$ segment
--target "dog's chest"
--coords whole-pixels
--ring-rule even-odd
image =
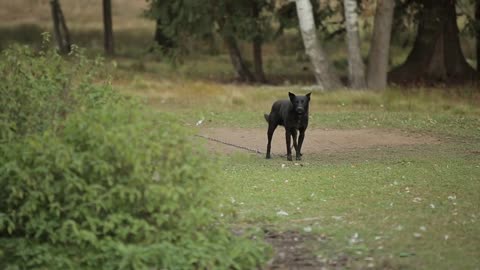
[[[308,122],[308,117],[303,116],[301,117],[296,117],[290,118],[288,122],[289,122],[288,125],[290,127],[297,129],[305,128]]]

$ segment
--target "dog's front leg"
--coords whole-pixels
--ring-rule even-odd
[[[298,147],[298,153],[297,158],[302,156],[301,151],[301,150],[303,143],[305,135],[305,130],[307,130],[303,128],[299,130]]]
[[[292,134],[290,130],[286,128],[285,131],[286,142],[287,154],[287,159],[288,161],[292,161],[291,146],[291,138]]]
[[[297,142],[297,131],[298,130],[294,129],[291,131],[293,142],[293,146],[295,150],[296,154],[296,160],[301,160],[300,153]]]

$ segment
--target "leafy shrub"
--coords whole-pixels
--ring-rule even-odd
[[[215,169],[202,152],[194,149],[187,131],[166,115],[153,115],[139,104],[122,98],[114,92],[108,84],[96,83],[100,62],[87,60],[80,52],[63,58],[50,49],[36,52],[27,47],[17,46],[4,52],[0,70],[4,80],[0,81],[0,194],[0,269],[255,269],[265,260],[265,245],[250,240],[234,236],[218,218],[215,209]]]
[[[185,130],[164,116],[157,119],[145,119],[146,115],[141,109],[128,107],[124,105],[114,105],[71,115],[66,121],[59,137],[48,131],[1,147],[0,154],[0,268],[23,269],[226,269],[254,269],[261,263],[265,255],[264,246],[232,235],[214,216],[213,185],[209,182],[215,171],[204,155],[193,149]]]
[[[81,108],[89,108],[121,98],[113,92],[108,82],[94,84],[93,81],[98,77],[102,63],[101,58],[93,61],[87,59],[79,49],[75,48],[73,53],[64,59],[53,49],[46,48],[36,51],[27,46],[15,45],[3,51],[0,60],[0,73],[2,77],[0,85],[0,126],[3,130],[0,134],[0,141],[16,136],[21,136],[60,126],[62,121],[68,114]],[[45,36],[44,44],[48,43],[48,36]]]

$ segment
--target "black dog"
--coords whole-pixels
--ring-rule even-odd
[[[305,134],[308,124],[309,102],[311,93],[309,93],[305,96],[297,96],[294,94],[289,92],[289,96],[290,100],[280,100],[275,102],[272,106],[270,114],[264,114],[265,118],[268,123],[268,130],[267,134],[268,140],[266,158],[270,159],[271,142],[273,134],[278,125],[281,125],[285,127],[285,131],[287,154],[287,160],[292,161],[291,146],[291,136],[293,139],[293,143],[296,153],[296,159],[301,161],[301,150]],[[297,141],[297,129],[299,131],[298,144]]]

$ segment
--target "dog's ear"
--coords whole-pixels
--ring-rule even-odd
[[[307,94],[306,93],[306,97],[308,98],[309,101],[310,99],[311,92]]]
[[[294,101],[296,97],[296,95],[290,92],[289,93],[289,97],[292,102],[294,102]]]

